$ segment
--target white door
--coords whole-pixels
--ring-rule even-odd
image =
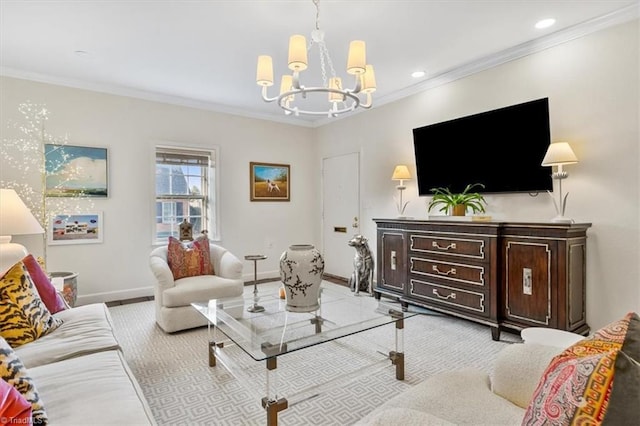
[[[324,158],[322,169],[323,213],[323,244],[326,274],[349,279],[353,270],[354,249],[347,245],[348,240],[355,234],[359,233],[359,208],[360,204],[359,189],[359,152]]]

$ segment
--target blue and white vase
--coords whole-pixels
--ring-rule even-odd
[[[280,258],[280,274],[281,280],[284,285],[286,296],[286,301],[285,310],[293,312],[310,312],[319,309],[319,303],[320,289],[324,268],[324,260],[321,254],[313,245],[307,244],[290,245],[287,250],[283,252]]]

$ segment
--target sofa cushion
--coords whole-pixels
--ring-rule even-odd
[[[33,380],[30,373],[5,339],[0,336],[0,377],[17,389],[31,405],[33,424],[47,424],[47,415],[39,393]]]
[[[24,264],[20,261],[11,267],[8,271],[0,280],[0,302],[2,306],[0,313],[0,336],[4,337],[11,346],[16,347],[33,341],[51,332],[60,326],[63,322],[51,314],[42,301]]]
[[[360,425],[367,425],[383,411],[390,409],[407,409],[420,411],[452,423],[462,425],[512,425],[519,424],[525,411],[521,408],[498,396],[491,392],[489,375],[476,369],[463,369],[455,371],[441,373],[428,378],[410,389],[394,397],[355,424]],[[408,425],[414,423],[408,423],[401,417],[394,421],[389,418],[387,425]]]
[[[31,343],[19,347],[15,350],[26,366],[30,368],[96,352],[121,348],[115,336],[111,317],[107,307],[103,302],[94,304],[84,305],[68,309],[54,315],[63,321],[63,324],[53,332]]]
[[[492,391],[499,396],[505,398],[514,404],[524,409],[527,408],[536,389],[540,378],[554,356],[558,355],[563,349],[556,346],[549,346],[537,344],[521,344],[517,343],[509,345],[500,351],[497,357],[492,374]]]
[[[523,425],[538,424],[580,424],[599,425],[605,421],[609,424],[635,424],[640,417],[640,365],[637,361],[640,357],[638,344],[640,337],[640,319],[636,313],[629,313],[625,317],[602,328],[589,337],[571,346],[553,359],[543,374],[523,420]]]
[[[455,424],[432,415],[426,412],[407,408],[391,408],[377,412],[373,416],[368,416],[363,420],[357,423],[358,426],[379,426],[400,425],[407,426],[411,425],[420,426],[455,426]]]
[[[210,257],[210,250],[208,238],[199,238],[191,242],[184,244],[170,235],[168,245],[167,262],[171,270],[175,280],[187,277],[203,275],[213,275],[214,272]]]
[[[138,383],[124,360],[120,351],[113,350],[91,354],[37,367],[30,369],[33,378],[38,384],[38,388],[43,398],[47,403],[47,414],[52,425],[87,425],[91,424],[108,425],[142,425],[155,424],[148,404]]]
[[[38,261],[30,254],[25,257],[22,260],[43,302],[52,315],[67,308],[62,298],[58,293],[44,270],[42,268]]]
[[[31,423],[32,415],[32,410],[31,403],[25,399],[23,395],[13,386],[3,379],[0,379],[0,419],[3,424],[20,424],[25,425]]]

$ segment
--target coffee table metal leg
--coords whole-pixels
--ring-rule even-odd
[[[278,413],[288,407],[288,402],[286,398],[278,398],[277,391],[277,378],[276,374],[277,364],[277,357],[271,357],[266,360],[267,373],[266,390],[267,396],[262,399],[262,407],[267,411],[267,426],[277,426],[278,420]],[[272,393],[271,386],[276,389]]]
[[[403,337],[404,323],[404,319],[399,319],[396,323],[396,329],[395,350],[390,352],[388,357],[392,360],[392,364],[396,366],[396,380],[404,380],[404,345]]]

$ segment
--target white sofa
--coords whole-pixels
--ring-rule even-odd
[[[52,332],[34,341],[15,348],[15,352],[27,369],[38,391],[51,425],[71,426],[78,425],[155,425],[151,411],[140,387],[124,359],[122,351],[115,335],[111,317],[105,304],[97,303],[68,309],[53,315],[63,320],[63,324]]]
[[[242,295],[244,287],[242,276],[243,264],[237,257],[223,247],[210,243],[210,258],[213,265],[215,275],[206,275],[187,277],[175,280],[167,262],[168,250],[166,246],[158,247],[151,252],[149,260],[151,269],[156,279],[154,290],[156,322],[164,331],[169,333],[207,325],[207,319],[191,306],[191,302],[206,302],[211,299],[227,297],[237,297]]]
[[[506,425],[520,425],[541,376],[553,357],[563,351],[563,347],[534,344],[514,343],[503,349],[498,355],[492,375],[473,369],[458,370],[436,375],[390,399],[359,421],[357,425],[403,426],[412,425],[489,425],[493,426]]]

